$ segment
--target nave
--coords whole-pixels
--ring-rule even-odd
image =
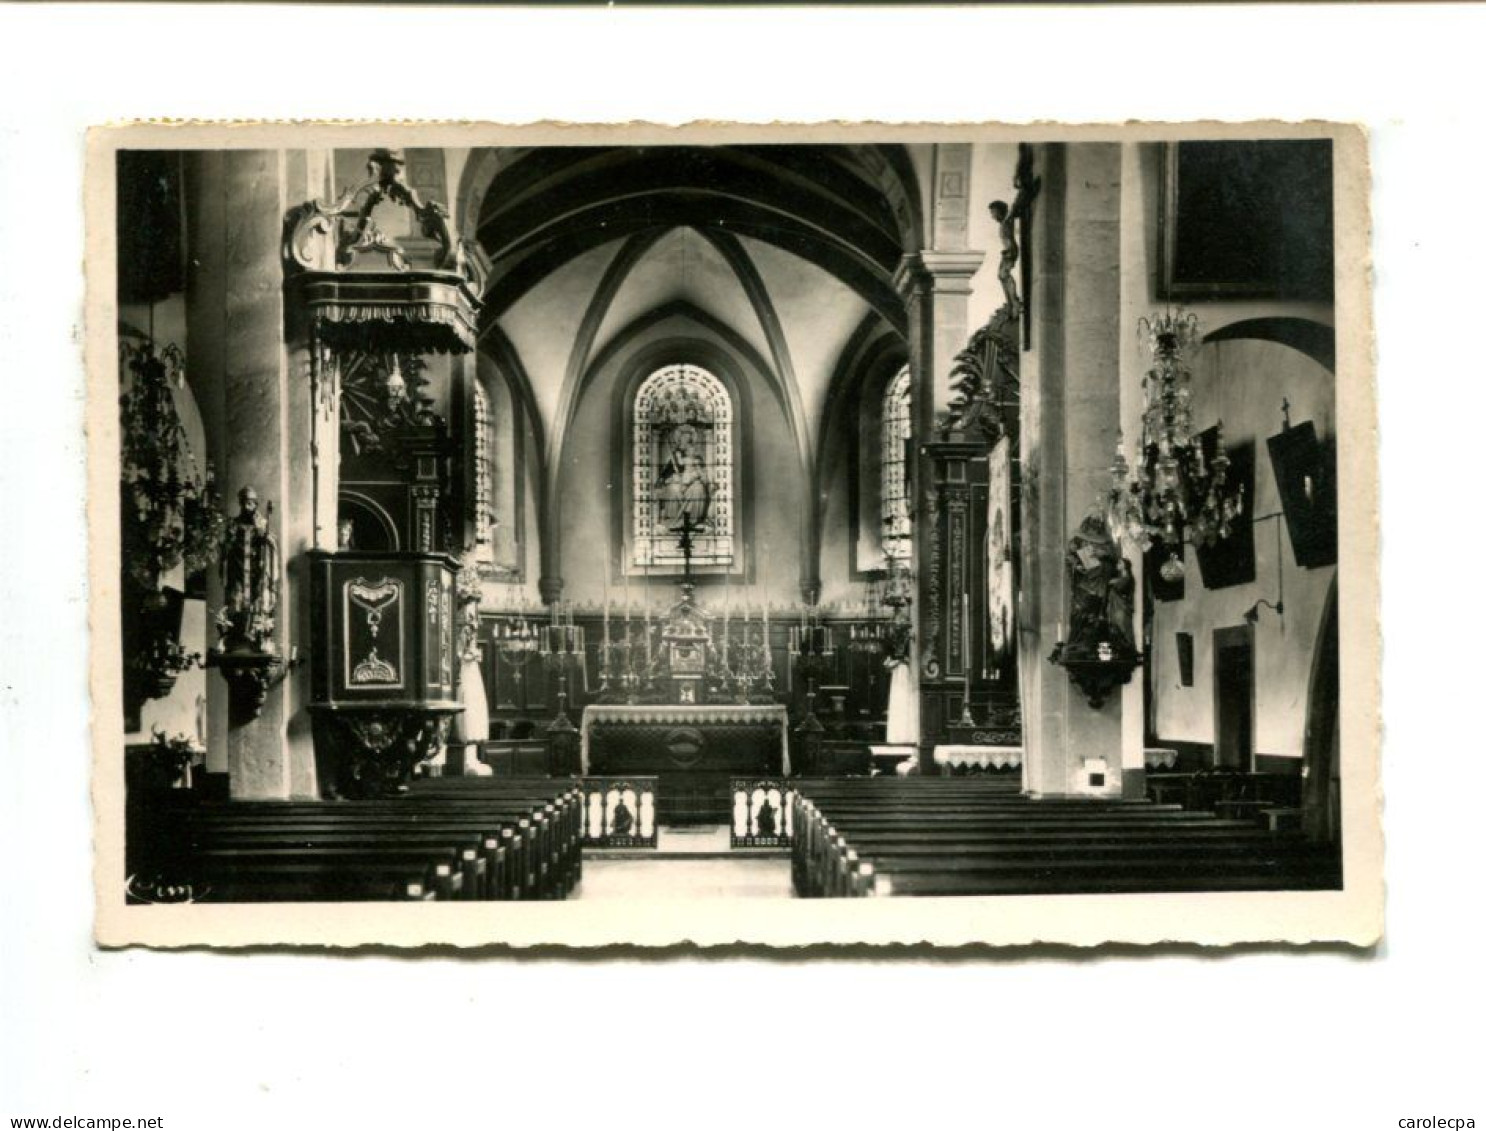
[[[550,901],[656,896],[821,898],[1311,889],[1340,886],[1341,776],[1332,140],[1299,129],[1282,140],[988,141],[626,146],[386,146],[120,152],[118,158],[122,775],[127,791],[123,889],[133,902]]]

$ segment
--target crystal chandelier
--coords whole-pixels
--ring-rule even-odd
[[[1111,470],[1112,483],[1107,511],[1111,534],[1143,552],[1159,547],[1165,558],[1160,567],[1161,578],[1172,583],[1184,577],[1182,547],[1184,539],[1201,548],[1228,537],[1234,521],[1243,513],[1243,488],[1227,483],[1229,463],[1220,420],[1216,426],[1211,454],[1205,453],[1202,438],[1191,429],[1191,373],[1182,357],[1200,341],[1196,314],[1167,311],[1164,315],[1139,320],[1139,331],[1151,350],[1154,364],[1142,380],[1143,408],[1138,461],[1133,470],[1120,441]]]

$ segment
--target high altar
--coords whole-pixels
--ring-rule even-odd
[[[607,636],[602,652],[604,687],[600,702],[584,708],[581,726],[580,764],[583,774],[610,777],[657,775],[659,820],[664,823],[727,823],[731,806],[730,779],[736,776],[790,774],[787,707],[773,701],[772,672],[768,658],[766,613],[758,622],[738,624],[698,606],[690,570],[690,531],[683,528],[681,545],[687,556],[680,598],[656,624],[646,623],[637,637],[626,622],[621,641]]]

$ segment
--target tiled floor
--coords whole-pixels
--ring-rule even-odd
[[[632,858],[606,859],[598,853],[585,854],[582,883],[575,897],[584,900],[650,898],[790,898],[792,894],[789,858],[782,856],[697,859]]]

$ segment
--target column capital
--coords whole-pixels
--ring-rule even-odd
[[[903,256],[894,274],[893,283],[900,295],[906,299],[931,293],[965,295],[970,293],[970,281],[979,270],[985,258],[985,252],[977,250],[945,251],[927,249],[920,252]]]

